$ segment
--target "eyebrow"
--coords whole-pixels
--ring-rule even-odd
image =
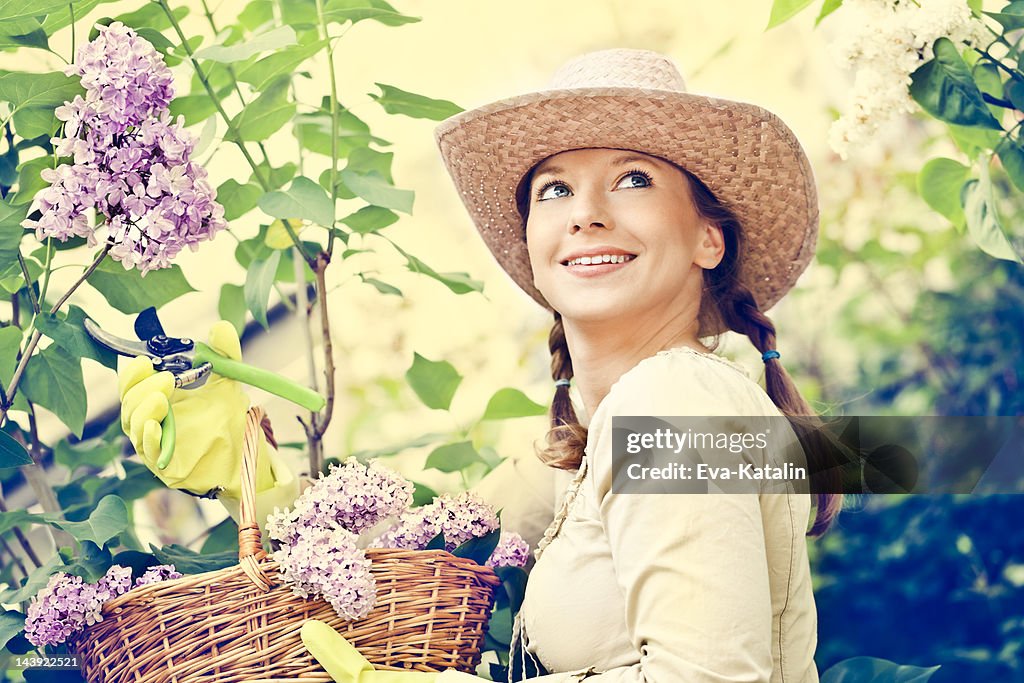
[[[642,155],[626,153],[613,158],[609,163],[610,166],[618,166],[630,163],[647,163],[653,165],[653,160],[648,157]],[[554,175],[564,174],[565,168],[555,165],[548,165],[541,168],[534,174],[533,178],[549,174]]]

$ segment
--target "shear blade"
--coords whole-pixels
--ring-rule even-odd
[[[134,324],[135,332],[139,339],[145,341],[152,339],[159,335],[166,336],[164,329],[161,324],[155,307],[149,307],[140,312],[137,317]]]

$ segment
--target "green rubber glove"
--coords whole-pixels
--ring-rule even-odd
[[[440,674],[433,672],[405,671],[378,671],[342,636],[333,628],[324,622],[311,619],[304,622],[300,630],[301,639],[308,650],[333,679],[336,683],[434,683]]]
[[[202,494],[221,487],[219,497],[236,519],[241,490],[240,478],[244,425],[250,402],[240,383],[214,374],[200,388],[175,390],[171,373],[155,371],[147,358],[138,357],[121,364],[119,372],[122,427],[145,464],[167,486]],[[256,481],[257,501],[257,518],[261,525],[275,506],[284,507],[290,505],[298,494],[298,480],[269,447],[261,430],[259,437],[259,455]],[[224,320],[212,326],[208,344],[225,357],[241,360],[240,342],[233,326]],[[168,405],[172,406],[176,430],[175,450],[166,469],[161,469],[156,465],[160,454],[161,424],[168,412]]]

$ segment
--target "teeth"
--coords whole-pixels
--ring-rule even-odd
[[[568,266],[577,265],[589,265],[605,263],[623,263],[634,258],[623,254],[615,255],[606,255],[587,256],[579,257],[566,262]]]

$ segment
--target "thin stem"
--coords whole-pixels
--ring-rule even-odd
[[[321,252],[318,257],[315,270],[318,298],[316,304],[319,309],[324,363],[326,405],[320,415],[312,415],[310,424],[307,430],[307,439],[310,443],[310,470],[312,475],[320,470],[319,446],[332,418],[335,398],[335,367],[333,355],[333,346],[329,319],[325,271],[330,262],[330,256],[325,252]]]
[[[30,561],[37,567],[43,566],[43,564],[22,532],[20,528],[14,527],[12,531],[16,539]],[[8,512],[4,499],[2,491],[0,491],[0,513],[4,513]]]
[[[264,177],[259,167],[249,152],[232,120],[227,114],[208,79],[191,49],[179,23],[173,14],[166,0],[157,0],[182,43],[182,48],[188,56],[197,76],[207,92],[218,113],[227,126],[230,139],[238,148],[253,172],[253,176],[264,192],[272,191],[268,182]],[[306,253],[302,244],[290,223],[288,219],[281,219],[286,231],[312,269],[316,263],[316,258]]]
[[[988,59],[998,68],[1000,68],[1007,72],[1011,77],[1017,80],[1024,80],[1024,77],[1015,70],[1010,68],[1005,65],[998,59],[991,54],[988,50],[974,47],[974,50]]]
[[[32,309],[35,315],[40,314],[40,306],[38,301],[35,297],[32,279],[28,271],[26,261],[19,251],[17,258],[22,272]]]
[[[16,395],[17,389],[29,360],[42,336],[39,330],[35,328],[28,344],[22,354],[20,361],[10,382],[7,386],[8,398],[0,409],[0,426],[5,422],[10,408]],[[113,245],[108,243],[82,275],[49,310],[50,315],[56,313],[77,289],[99,266],[109,252]]]
[[[74,7],[73,3],[69,2],[70,22],[71,48],[71,61],[74,61],[76,53],[76,31]]]
[[[337,88],[334,61],[334,45],[329,39],[327,25],[324,14],[324,7],[323,0],[316,0],[316,4],[322,39],[326,41],[331,95],[330,103],[331,125],[331,155],[330,178],[330,191],[332,210],[332,221],[328,231],[327,257],[332,257],[335,237],[333,229],[335,222],[334,215],[337,196],[338,132]]]
[[[227,72],[232,80],[234,90],[238,97],[243,109],[248,106],[244,96],[238,84],[237,76],[232,65],[228,64],[226,67]],[[206,0],[201,0],[203,11],[209,25],[212,31],[215,35],[219,32],[213,17],[212,13],[207,4]],[[269,158],[265,147],[262,141],[257,141],[257,145],[263,157],[265,163],[270,166]]]

